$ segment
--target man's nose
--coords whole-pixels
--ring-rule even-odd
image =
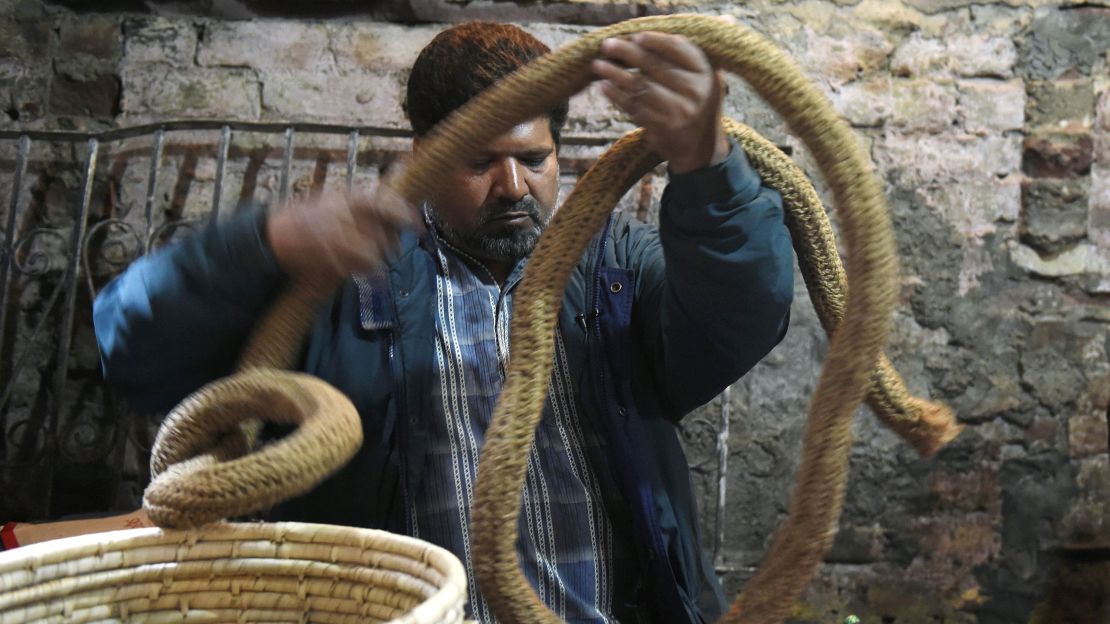
[[[497,163],[495,174],[496,178],[494,182],[494,192],[497,197],[517,201],[525,197],[528,193],[527,185],[522,177],[523,172],[520,164],[514,157],[500,159]]]

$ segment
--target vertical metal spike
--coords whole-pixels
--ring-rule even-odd
[[[83,192],[81,202],[73,226],[64,280],[64,302],[58,328],[59,343],[57,348],[48,428],[50,449],[48,462],[45,467],[47,476],[43,500],[47,517],[51,512],[53,482],[59,443],[57,438],[62,411],[64,407],[65,386],[67,381],[69,356],[73,332],[73,324],[80,267],[81,247],[84,241],[95,176],[99,144],[97,138],[90,138],[88,142]]]
[[[715,526],[715,532],[713,548],[713,558],[715,566],[720,562],[721,550],[725,540],[725,516],[728,458],[728,448],[731,401],[731,386],[725,388],[720,397],[721,402],[719,426],[716,441],[716,446],[718,461],[718,475]]]
[[[8,305],[8,282],[14,263],[14,240],[19,204],[31,146],[31,139],[24,134],[20,139],[17,158],[12,187],[12,193],[5,228],[4,241],[0,257],[0,354],[3,354],[3,341]]]
[[[224,125],[221,129],[218,148],[217,161],[217,166],[210,217],[211,221],[215,223],[218,219],[227,157],[231,138],[231,130],[228,125]]]
[[[359,130],[352,130],[349,135],[347,158],[347,174],[346,179],[347,193],[351,194],[353,191],[354,177],[356,172],[359,134]]]
[[[279,192],[279,201],[283,203],[288,197],[288,193],[294,145],[294,127],[288,127],[285,132],[285,146]]]
[[[164,143],[164,129],[160,128],[155,132],[150,159],[145,206],[146,231],[143,240],[143,248],[144,254],[149,251],[150,237],[154,229],[153,220],[153,214],[159,168],[162,158]]]

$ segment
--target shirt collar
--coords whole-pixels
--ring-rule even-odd
[[[447,241],[438,231],[430,214],[430,207],[425,203],[423,210],[425,229],[425,234],[421,241],[432,254],[436,262],[437,270],[441,276],[447,276],[447,253],[460,259],[470,271],[489,284],[497,284],[492,274],[481,261]],[[515,288],[529,259],[530,255],[517,262],[501,289],[506,291]]]
[[[377,269],[352,276],[359,298],[359,315],[362,328],[371,331],[393,328],[393,318],[390,304],[389,272],[394,262],[388,262]],[[430,209],[426,204],[422,207],[426,232],[416,241],[418,245],[432,255],[438,274],[445,277],[450,276],[447,267],[447,254],[451,254],[459,258],[472,272],[486,279],[491,283],[496,283],[492,276],[482,263],[449,243],[440,236],[430,216]],[[514,289],[519,282],[530,255],[518,262],[502,287],[503,291],[508,292]]]

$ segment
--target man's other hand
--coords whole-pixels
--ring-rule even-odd
[[[593,61],[592,68],[595,75],[602,80],[601,89],[607,97],[645,131],[645,138],[658,154],[668,161],[672,172],[681,173],[722,161],[728,156],[729,144],[720,122],[723,94],[723,77],[715,70],[702,50],[683,36],[655,32],[641,32],[626,38],[609,38],[600,45],[603,58]]]
[[[329,193],[291,201],[271,213],[268,218],[266,236],[278,262],[293,277],[307,277],[317,280],[341,280],[352,274],[368,271],[380,265],[389,255],[398,251],[400,232],[405,229],[420,229],[422,223],[417,210],[395,193],[384,183],[378,183],[367,192],[349,195]]]

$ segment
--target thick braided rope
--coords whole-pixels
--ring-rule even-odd
[[[308,490],[351,457],[362,443],[361,426],[356,410],[347,397],[327,383],[310,375],[270,369],[250,369],[208,385],[184,400],[168,416],[158,434],[152,456],[152,471],[157,474],[144,493],[144,508],[155,523],[163,527],[187,528],[263,509]],[[243,420],[254,420],[262,415],[271,422],[298,426],[296,432],[246,456],[193,455],[212,446],[211,433],[234,431]]]
[[[786,221],[812,303],[826,332],[831,335],[844,315],[848,284],[831,225],[816,190],[799,166],[773,144],[750,128],[732,120],[725,119],[726,128],[740,143],[752,164],[766,184],[778,191],[783,196]],[[910,395],[903,380],[885,354],[881,354],[873,371],[866,401],[878,417],[890,428],[913,445],[922,456],[930,456],[961,432],[964,426],[957,424],[952,410],[946,406]]]
[[[836,205],[842,210],[851,287],[844,316],[834,335],[811,407],[805,438],[806,447],[788,518],[777,534],[765,562],[730,614],[741,621],[780,621],[805,586],[833,536],[845,486],[850,416],[863,397],[887,333],[894,304],[895,246],[880,187],[849,128],[795,65],[770,42],[748,29],[700,16],[672,16],[634,20],[598,30],[539,60],[485,92],[431,137],[398,188],[408,198],[430,196],[432,174],[519,121],[543,114],[552,104],[585,87],[591,75],[589,65],[603,39],[648,29],[683,34],[702,47],[716,64],[745,78],[807,144],[828,180]],[[540,601],[517,566],[514,546],[526,455],[546,396],[556,315],[569,272],[610,208],[592,199],[617,183],[595,177],[592,186],[584,178],[552,221],[530,261],[514,305],[512,344],[515,356],[483,449],[473,510],[474,566],[482,591],[502,621],[558,621]]]
[[[844,314],[847,292],[847,280],[837,248],[834,234],[823,205],[812,184],[800,167],[775,145],[749,127],[732,119],[723,118],[726,131],[737,140],[764,183],[782,194],[787,227],[792,233],[793,246],[812,302],[826,332],[831,335]],[[955,422],[954,414],[947,406],[916,397],[909,393],[904,381],[885,354],[881,354],[875,366],[866,400],[871,408],[884,423],[909,442],[924,456],[929,456],[956,436],[964,428]],[[644,153],[644,157],[629,165],[627,178],[634,181],[657,165],[659,159],[649,152],[637,129],[601,157],[601,167],[608,167],[608,159],[616,157],[616,152],[635,151]],[[608,205],[609,196],[622,197],[628,187],[620,186],[613,189],[602,202]]]
[[[152,447],[151,467],[152,481],[144,493],[143,506],[154,523],[165,528],[195,527],[225,518],[249,514],[305,492],[346,463],[362,443],[362,428],[355,406],[343,394],[318,378],[279,370],[291,366],[312,319],[316,304],[328,290],[320,283],[297,283],[260,322],[242,355],[238,374],[205,386],[182,401],[166,416]],[[297,431],[262,451],[250,455],[263,421],[300,425]]]

